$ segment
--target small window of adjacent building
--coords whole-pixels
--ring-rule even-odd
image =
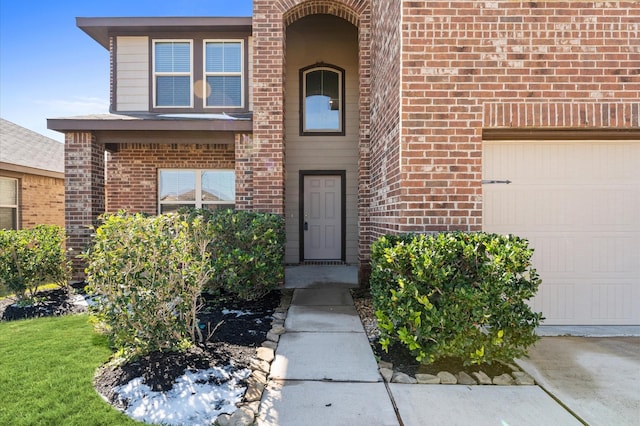
[[[0,229],[18,229],[18,180],[12,178],[0,177]]]
[[[154,86],[155,100],[154,102],[156,107],[192,107],[192,92],[192,46],[191,41],[154,41]]]
[[[316,65],[300,70],[301,90],[301,127],[300,131],[302,135],[344,135],[344,70],[338,67],[327,65]]]
[[[205,56],[204,65],[204,70],[206,82],[204,98],[206,98],[206,107],[242,107],[244,102],[243,77],[243,40],[222,41],[218,40],[211,40],[204,43]]]
[[[177,211],[182,207],[206,208],[211,210],[218,209],[233,209],[235,205],[235,172],[231,170],[194,170],[172,169],[161,169],[159,173],[159,214]]]

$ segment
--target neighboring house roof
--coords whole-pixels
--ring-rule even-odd
[[[64,173],[64,144],[40,134],[0,118],[0,169],[27,173],[60,177],[59,175]]]

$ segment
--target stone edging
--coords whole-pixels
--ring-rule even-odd
[[[535,385],[535,381],[530,375],[511,364],[505,365],[511,369],[511,374],[505,373],[492,378],[483,372],[474,372],[470,375],[464,371],[454,374],[444,371],[437,373],[437,375],[425,374],[417,374],[413,377],[407,374],[401,372],[393,371],[393,364],[383,361],[378,362],[379,372],[386,383],[416,384],[475,385],[498,385],[502,386],[517,385]]]
[[[217,419],[215,425],[222,426],[246,426],[253,425],[258,414],[263,392],[267,384],[270,370],[271,364],[275,358],[275,353],[280,337],[285,331],[284,324],[288,310],[292,300],[293,290],[289,290],[281,289],[282,293],[279,306],[275,310],[273,316],[272,327],[267,334],[267,338],[257,350],[257,357],[252,360],[250,365],[252,372],[250,376],[247,380],[247,388],[242,403],[238,404],[238,409],[232,414],[221,414]]]

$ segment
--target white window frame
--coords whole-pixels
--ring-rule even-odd
[[[15,189],[16,197],[15,204],[0,204],[0,208],[10,208],[15,209],[15,219],[16,223],[15,230],[20,229],[20,217],[19,200],[20,196],[19,191],[19,181],[18,179],[5,176],[0,176],[0,179],[9,181],[13,181],[15,185]]]
[[[213,108],[217,109],[224,108],[244,108],[245,104],[245,48],[243,39],[204,39],[202,46],[202,55],[203,59],[202,63],[203,67],[203,91],[202,95],[204,108]],[[239,43],[241,51],[240,62],[240,72],[207,72],[206,67],[207,58],[206,53],[206,49],[207,43]],[[208,93],[209,89],[207,79],[210,76],[239,76],[241,81],[240,105],[235,106],[213,105],[207,105]]]
[[[233,204],[235,209],[236,200],[220,201],[211,201],[202,202],[202,172],[229,172],[233,173],[235,182],[235,169],[195,169],[173,168],[162,168],[157,170],[157,210],[158,214],[161,214],[163,205],[180,205],[191,204],[193,203],[195,208],[202,208],[207,205],[222,205]],[[195,175],[195,200],[191,202],[179,200],[175,201],[161,201],[161,183],[160,185],[161,174],[163,171],[170,172],[193,172]]]
[[[152,42],[152,56],[153,78],[153,108],[166,109],[179,108],[183,109],[194,108],[194,98],[193,94],[194,90],[194,65],[193,44],[193,40],[189,39],[154,39]],[[189,43],[190,66],[189,64],[190,72],[156,72],[156,44],[161,43],[173,43]],[[167,105],[159,106],[157,103],[157,76],[189,76],[189,105]]]

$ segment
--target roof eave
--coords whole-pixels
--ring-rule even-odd
[[[58,119],[47,119],[47,128],[56,131],[63,133],[74,131],[202,131],[225,132],[250,133],[253,131],[253,120],[201,120],[179,119],[168,120],[156,119],[132,120],[112,120],[90,119],[56,118]]]
[[[76,17],[77,26],[106,49],[109,50],[109,37],[115,34],[124,33],[129,35],[138,34],[143,35],[152,32],[160,32],[164,31],[171,32],[194,32],[198,31],[215,32],[219,31],[230,32],[244,32],[250,34],[252,30],[252,17],[104,17],[100,18]]]

